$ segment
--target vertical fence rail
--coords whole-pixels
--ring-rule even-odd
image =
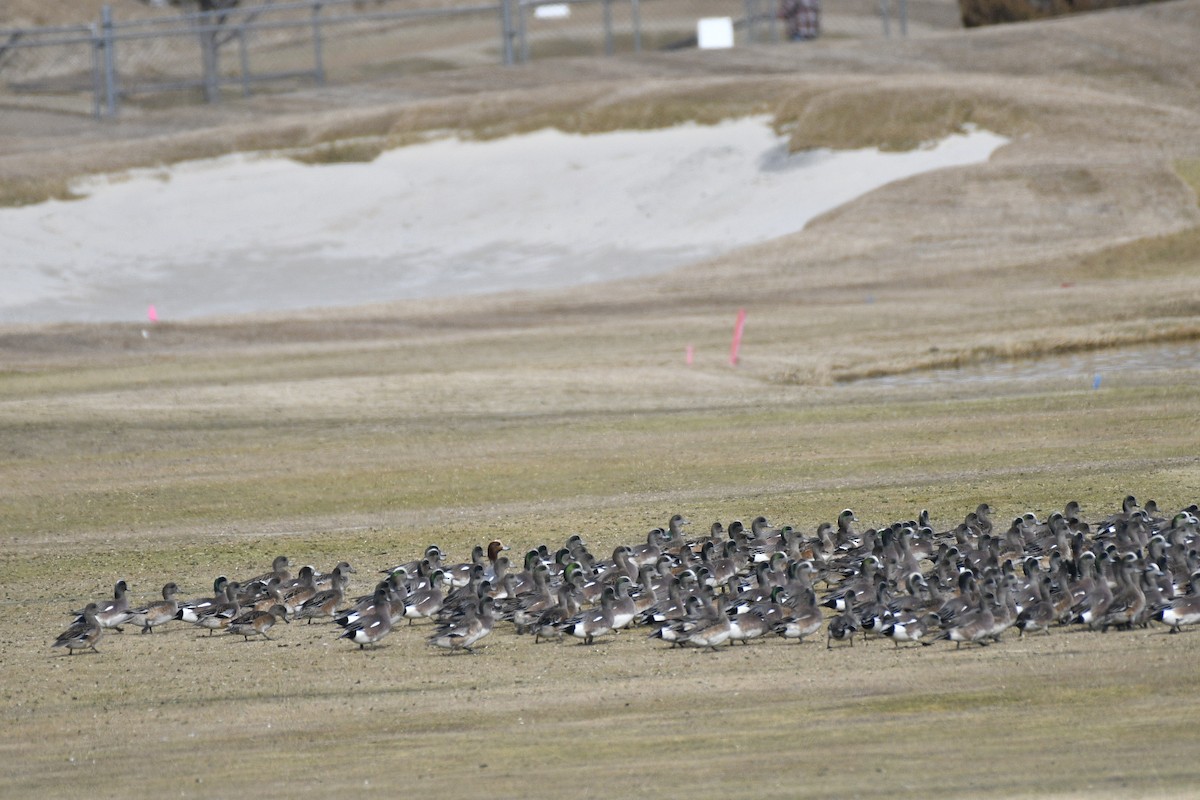
[[[324,62],[321,17],[321,4],[318,2],[313,4],[312,15],[312,25],[314,45],[314,74],[317,85],[324,85],[326,81]]]
[[[525,64],[529,62],[530,58],[530,50],[528,36],[528,12],[526,3],[522,2],[518,2],[517,9],[517,35],[519,47],[519,59],[520,63]]]
[[[199,19],[197,29],[202,61],[203,87],[205,99],[208,103],[216,103],[220,100],[219,67],[216,39],[215,12],[206,10]]]
[[[633,44],[634,52],[638,53],[642,52],[641,20],[640,5],[639,0],[630,0],[630,8],[633,36]]]
[[[518,0],[501,0],[500,9],[501,35],[501,50],[503,54],[503,64],[510,66],[515,63],[514,41],[518,33],[515,29],[515,21],[514,6],[517,6],[517,13],[521,14],[523,23],[523,11],[519,7]]]
[[[613,27],[612,6],[612,0],[602,0],[604,29],[604,38],[605,46],[604,51],[606,56],[613,56],[615,53],[615,44]]]
[[[105,115],[110,118],[116,118],[118,111],[118,95],[114,29],[111,6],[103,5],[101,27],[102,35],[103,71],[105,105]]]
[[[236,32],[236,37],[238,41],[239,53],[239,59],[241,74],[242,96],[246,97],[250,96],[250,71],[248,47],[246,40],[246,31],[244,25],[240,25]]]

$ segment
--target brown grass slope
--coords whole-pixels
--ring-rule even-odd
[[[634,633],[594,647],[535,645],[501,628],[477,657],[431,654],[417,631],[397,630],[379,650],[359,652],[322,625],[281,626],[276,643],[203,636],[188,628],[105,636],[98,655],[54,656],[48,646],[72,609],[106,595],[121,577],[146,601],[169,579],[199,596],[217,574],[257,574],[279,553],[326,568],[343,557],[359,567],[354,593],[369,590],[373,570],[410,558],[432,541],[460,557],[497,534],[517,551],[579,532],[601,553],[682,511],[699,526],[762,513],[809,531],[849,505],[870,525],[930,510],[945,528],[984,500],[1003,518],[1079,500],[1095,520],[1130,492],[1172,508],[1198,500],[1195,369],[1108,378],[1100,392],[1062,378],[900,388],[847,380],[859,376],[1138,342],[1194,341],[1200,304],[1197,192],[1200,2],[1191,0],[1081,18],[883,43],[837,43],[460,72],[260,98],[203,109],[148,110],[110,126],[7,109],[0,144],[4,187],[60,184],[71,175],[251,147],[302,149],[351,135],[396,142],[446,127],[488,136],[549,123],[586,131],[750,112],[771,114],[798,146],[908,146],[974,122],[1013,138],[989,163],[903,180],[826,215],[797,235],[668,274],[585,289],[157,326],[147,340],[135,326],[54,326],[0,330],[0,661],[3,665],[0,794],[37,797],[368,793],[466,797],[1189,796],[1198,780],[1194,749],[1196,634],[1062,632],[982,649],[794,646],[778,640],[715,654],[661,650]],[[724,363],[736,308],[750,313],[741,366]],[[696,346],[697,365],[682,365],[686,343]]]

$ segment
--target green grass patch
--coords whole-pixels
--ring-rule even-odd
[[[51,200],[79,200],[81,196],[72,191],[70,187],[71,179],[67,177],[46,177],[44,178],[11,178],[0,182],[0,207],[17,207],[31,205]]]
[[[1174,168],[1177,173],[1191,188],[1198,197],[1198,204],[1200,204],[1200,159],[1180,159],[1174,162]]]
[[[286,152],[287,158],[303,164],[314,164],[371,163],[386,149],[387,141],[378,137],[369,138],[343,139],[320,144],[304,150]]]
[[[171,411],[167,417],[144,411],[127,418],[71,423],[53,419],[8,425],[9,463],[0,471],[11,491],[0,503],[0,526],[14,536],[202,526],[211,529],[284,519],[347,519],[360,526],[400,512],[434,518],[460,507],[486,517],[488,508],[546,508],[559,532],[590,519],[614,497],[638,498],[653,520],[681,508],[704,506],[717,518],[753,512],[753,504],[726,505],[731,495],[760,496],[759,505],[805,526],[836,516],[838,496],[853,493],[870,513],[910,518],[919,507],[954,508],[959,515],[1011,482],[1011,502],[1060,505],[1069,498],[1107,506],[1127,491],[1112,479],[1081,481],[1081,474],[1098,474],[1144,458],[1168,464],[1191,455],[1187,441],[1174,434],[1200,411],[1186,387],[1141,387],[1071,395],[1021,395],[946,402],[888,400],[757,410],[648,411],[633,415],[562,414],[515,420],[500,412],[438,425],[400,415],[367,419],[307,416],[301,409],[255,418]],[[991,489],[942,489],[962,482],[963,475],[975,475]],[[49,486],[38,482],[38,474],[70,476]],[[803,503],[778,499],[793,492],[805,496]],[[830,498],[811,508],[815,493]],[[1033,492],[1021,477],[1043,485]]]
[[[989,97],[944,88],[910,87],[873,83],[840,87],[832,90],[812,89],[789,96],[775,105],[776,128],[789,137],[792,152],[816,148],[851,149],[875,147],[885,151],[907,151],[974,126],[1009,136],[1031,128],[1032,112],[1005,98]]]

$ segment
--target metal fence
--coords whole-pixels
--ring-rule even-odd
[[[298,83],[324,84],[329,77],[346,82],[383,74],[405,74],[485,64],[515,65],[537,59],[697,47],[697,20],[704,18],[731,19],[737,46],[782,40],[782,27],[775,14],[778,0],[489,0],[470,4],[469,0],[310,0],[268,3],[186,15],[167,9],[153,16],[119,21],[107,5],[100,20],[89,25],[0,30],[0,84],[10,93],[90,95],[96,117],[116,117],[123,102],[163,102],[167,96],[219,101],[226,93],[248,94]],[[907,35],[907,0],[824,0],[821,29],[825,37],[850,38]]]

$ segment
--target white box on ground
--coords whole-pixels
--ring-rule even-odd
[[[723,49],[732,48],[734,44],[734,29],[732,17],[699,18],[697,26],[697,40],[699,49]]]
[[[570,17],[570,6],[564,3],[540,5],[535,8],[534,16],[538,19],[565,19]]]

